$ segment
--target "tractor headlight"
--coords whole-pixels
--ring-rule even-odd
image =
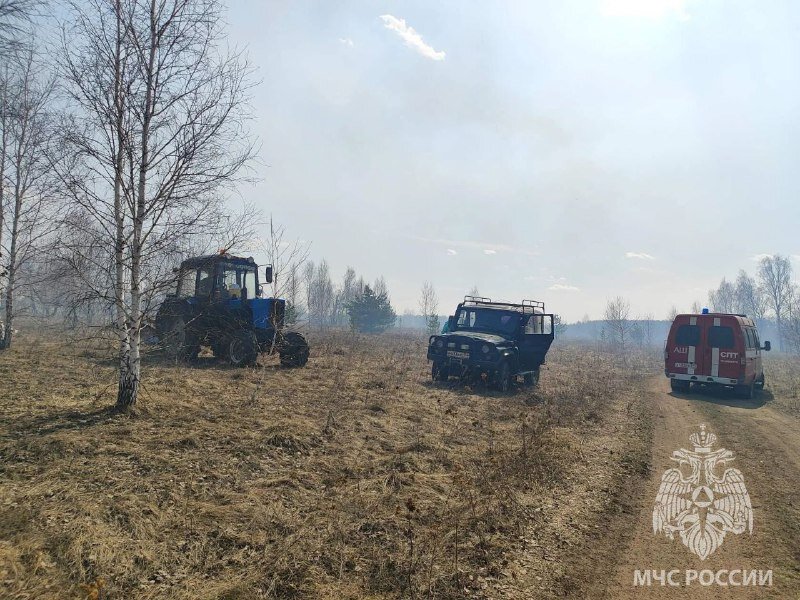
[[[490,347],[486,344],[484,344],[481,349],[481,350],[484,354],[488,354],[490,350]]]

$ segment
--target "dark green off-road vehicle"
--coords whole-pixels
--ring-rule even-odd
[[[525,384],[534,385],[538,383],[541,366],[554,338],[554,316],[545,312],[544,302],[524,300],[519,304],[492,301],[488,298],[468,296],[458,306],[454,316],[450,317],[443,334],[430,336],[427,357],[432,363],[432,377],[434,381],[445,381],[450,377],[483,380],[504,392],[509,390],[516,379],[521,378]]]

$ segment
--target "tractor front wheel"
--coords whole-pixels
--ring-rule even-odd
[[[192,360],[196,358],[200,350],[200,346],[194,334],[189,327],[185,319],[181,316],[176,316],[168,321],[161,336],[164,349],[169,357],[180,361],[185,360]]]
[[[302,367],[307,364],[310,353],[310,348],[304,336],[297,332],[288,332],[283,337],[279,346],[279,353],[281,366],[291,368],[298,367]]]
[[[231,365],[238,367],[252,366],[257,362],[258,354],[258,343],[254,332],[242,329],[236,332],[228,337],[226,345],[227,354],[227,358]]]

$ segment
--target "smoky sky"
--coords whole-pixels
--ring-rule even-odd
[[[511,300],[536,297],[568,319],[600,318],[607,299],[619,295],[630,299],[633,314],[664,317],[672,305],[686,311],[694,300],[705,302],[708,289],[743,268],[754,273],[757,254],[800,254],[797,163],[800,5],[790,2],[588,0],[581,2],[279,2],[236,0],[229,11],[232,44],[246,47],[260,82],[253,94],[254,129],[262,144],[257,184],[240,192],[286,227],[288,236],[310,241],[313,260],[327,259],[337,279],[349,264],[368,279],[385,275],[397,312],[415,308],[421,285],[429,279],[439,292],[441,313],[448,312],[473,285],[484,295]]]

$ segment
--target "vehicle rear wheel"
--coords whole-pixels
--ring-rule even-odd
[[[676,379],[670,379],[670,385],[672,391],[688,393],[690,391],[691,383],[687,381]]]
[[[765,376],[763,372],[760,377],[755,383],[756,386],[758,390],[763,390],[765,386]]]
[[[199,353],[200,347],[195,335],[188,326],[186,320],[181,316],[172,317],[167,323],[161,336],[164,349],[167,355],[172,358],[179,361],[195,359]]]
[[[539,382],[540,374],[540,368],[536,368],[533,372],[524,374],[524,381],[525,385],[533,386],[537,386]]]
[[[449,376],[449,371],[447,367],[438,362],[434,361],[432,364],[431,372],[431,376],[433,381],[443,382],[448,380]]]
[[[511,388],[512,383],[511,380],[511,370],[508,361],[503,361],[500,366],[495,375],[495,386],[497,390],[503,393],[507,393]]]
[[[238,367],[242,367],[254,365],[257,361],[258,355],[258,346],[257,339],[254,332],[243,329],[231,335],[227,340],[227,358],[231,365]]]
[[[289,332],[284,335],[281,343],[279,347],[280,362],[283,367],[293,368],[306,366],[310,353],[310,348],[304,336],[297,332]]]
[[[755,380],[748,385],[735,386],[735,392],[738,397],[744,399],[752,399],[754,396],[755,384]]]

